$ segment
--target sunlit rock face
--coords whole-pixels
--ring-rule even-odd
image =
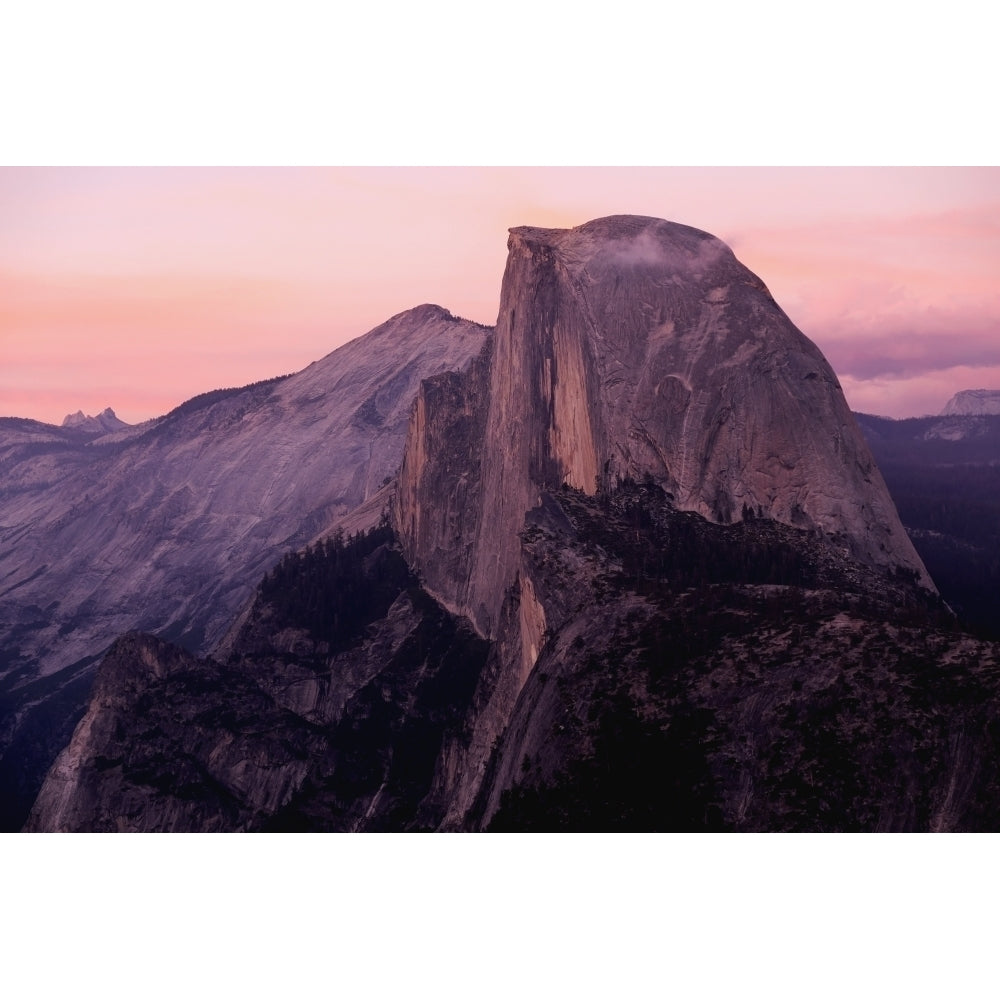
[[[383,483],[395,474],[401,461],[411,404],[422,379],[467,365],[480,351],[490,329],[455,317],[439,306],[424,305],[400,314],[295,375],[242,389],[211,392],[148,424],[85,438],[75,427],[60,428],[19,420],[0,420],[0,826],[23,823],[21,796],[29,806],[37,784],[80,716],[94,664],[118,635],[137,628],[180,641],[193,652],[208,652],[219,640],[266,570],[285,552],[331,530],[343,516],[369,501],[369,522],[377,521],[384,504],[372,502]]]
[[[673,496],[678,506],[724,524],[740,519],[746,510],[793,525],[840,536],[852,555],[875,567],[899,567],[916,573],[927,588],[932,583],[899,522],[895,509],[831,368],[816,347],[794,327],[758,278],[718,239],[695,229],[651,218],[615,215],[568,230],[512,228],[492,357],[464,381],[425,386],[413,415],[396,516],[405,551],[432,591],[449,606],[471,617],[485,636],[494,634],[505,595],[518,574],[518,537],[526,511],[537,504],[540,490],[565,484],[589,492],[627,478],[650,478]],[[452,516],[430,523],[431,498],[445,499]],[[438,428],[437,440],[448,440],[446,460],[427,435],[427,428]],[[445,436],[440,429],[460,423],[462,430]]]
[[[970,415],[995,415],[1000,414],[1000,390],[977,389],[961,391],[951,398],[942,411],[941,416]]]

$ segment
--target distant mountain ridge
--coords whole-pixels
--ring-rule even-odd
[[[1000,415],[1000,390],[980,389],[962,390],[952,397],[945,406],[941,415],[945,416],[958,415]]]
[[[68,414],[62,422],[62,427],[99,434],[125,429],[131,425],[119,419],[112,408],[108,407],[96,416],[86,415],[80,410],[73,414]]]

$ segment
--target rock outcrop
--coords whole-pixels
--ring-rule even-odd
[[[109,407],[96,416],[86,415],[80,410],[73,414],[68,414],[64,419],[61,426],[90,434],[104,434],[127,429],[130,425],[118,418],[113,410]]]
[[[444,822],[464,829],[605,831],[610,830],[988,830],[1000,823],[1000,689],[997,684],[1000,644],[978,641],[935,623],[925,591],[871,570],[833,545],[775,521],[755,518],[723,526],[673,508],[655,486],[629,485],[596,498],[565,489],[548,495],[523,532],[521,573],[547,614],[547,626],[535,663],[469,797],[470,780],[454,782],[456,808]]]
[[[328,544],[284,561],[260,589],[224,660],[197,657],[149,635],[131,634],[118,639],[101,663],[87,712],[47,776],[25,828],[29,831],[174,831],[420,829],[436,827],[443,810],[433,787],[434,765],[443,743],[459,734],[487,647],[468,624],[454,620],[416,587],[402,559],[382,542],[383,529],[346,546]],[[318,618],[306,598],[318,591],[335,614]]]
[[[424,305],[401,314],[294,375],[237,390],[219,390],[194,399],[151,423],[93,439],[71,427],[59,428],[13,419],[0,420],[0,826],[20,825],[44,773],[80,715],[95,663],[118,635],[138,629],[179,641],[194,653],[207,653],[219,640],[265,571],[286,551],[308,543],[375,495],[400,465],[411,404],[422,379],[467,365],[478,353],[490,329],[455,317],[439,306]],[[368,508],[368,524],[377,521],[382,509]]]
[[[1000,390],[976,389],[960,391],[950,399],[941,412],[941,416],[970,415],[978,416],[1000,414]]]

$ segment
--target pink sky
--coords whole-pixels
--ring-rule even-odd
[[[109,405],[128,423],[156,416],[198,393],[295,371],[406,308],[430,301],[485,324],[495,322],[509,226],[573,226],[604,215],[630,213],[664,218],[705,229],[728,242],[740,259],[763,279],[784,311],[828,355],[855,410],[898,416],[939,412],[951,395],[964,388],[1000,388],[1000,168],[245,168],[60,168],[0,168],[0,413],[59,423],[70,412],[96,413]]]

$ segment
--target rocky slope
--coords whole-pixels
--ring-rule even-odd
[[[152,637],[133,633],[117,641],[101,665],[87,713],[47,777],[27,825],[28,830],[154,831],[411,829],[431,827],[441,811],[432,794],[433,767],[444,739],[459,728],[487,648],[466,623],[457,622],[418,589],[402,559],[385,544],[391,534],[383,527],[345,546],[337,540],[288,558],[264,582],[224,661],[198,658]],[[328,613],[318,615],[309,598],[321,594]]]
[[[942,416],[968,415],[1000,415],[1000,390],[976,389],[960,391],[949,400],[942,411]]]
[[[550,617],[540,655],[520,694],[462,825],[467,829],[870,830],[991,829],[1000,819],[997,801],[1000,649],[954,632],[946,614],[908,581],[874,572],[815,534],[757,518],[724,527],[674,510],[652,486],[626,486],[607,497],[591,498],[568,491],[550,495],[523,538],[523,569]]]
[[[20,824],[44,772],[79,718],[94,665],[117,635],[137,628],[177,640],[193,652],[208,652],[220,639],[266,569],[286,550],[309,542],[375,494],[400,464],[410,407],[422,378],[465,366],[479,351],[489,330],[430,304],[401,314],[297,374],[237,390],[221,390],[196,398],[149,424],[100,436],[13,419],[0,420],[0,754],[0,795],[4,824]],[[378,519],[381,504],[368,509],[368,524]]]
[[[537,657],[517,691],[510,691],[508,629],[488,644],[415,585],[386,528],[287,558],[264,582],[225,662],[198,659],[153,637],[130,635],[117,642],[101,666],[88,713],[47,778],[27,826],[28,830],[991,830],[1000,820],[1000,648],[955,632],[945,611],[910,580],[865,566],[819,534],[759,518],[722,526],[676,508],[657,486],[629,483],[594,498],[569,488],[544,494],[521,538],[523,572],[533,598],[548,614]],[[489,737],[492,705],[510,698],[509,722]],[[509,593],[502,620],[520,620],[521,589]]]

